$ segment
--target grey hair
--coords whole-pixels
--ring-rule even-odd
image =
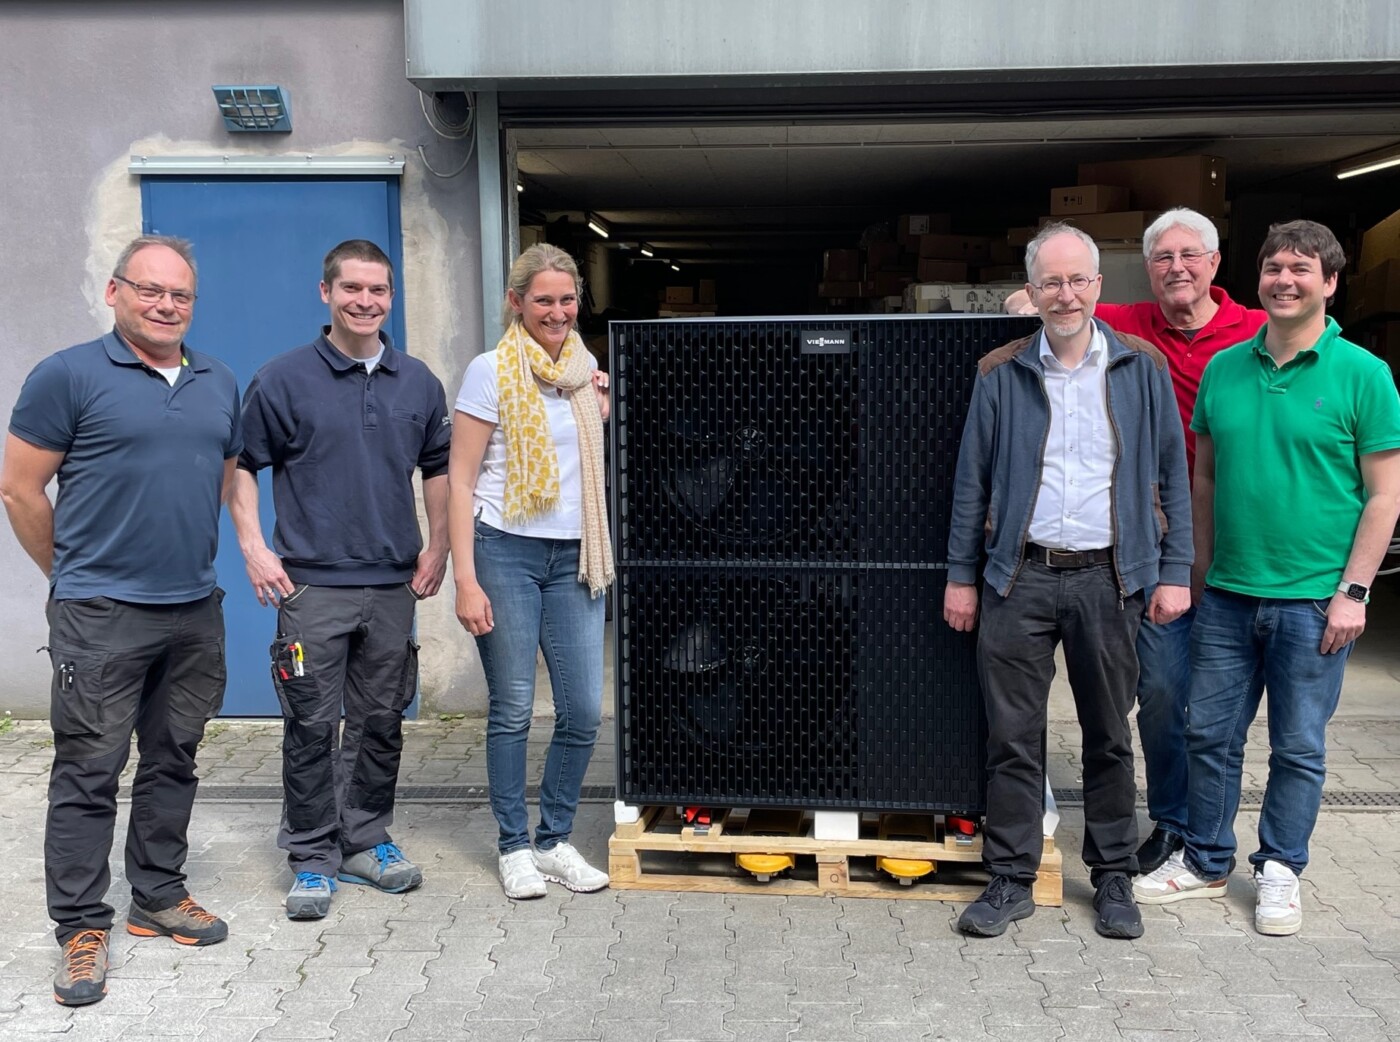
[[[1183,207],[1166,210],[1143,232],[1143,254],[1145,259],[1149,259],[1155,251],[1158,240],[1171,228],[1180,227],[1196,234],[1207,251],[1213,252],[1219,250],[1219,236],[1218,231],[1212,220],[1199,212]]]
[[[1025,253],[1025,264],[1028,278],[1035,274],[1035,265],[1039,250],[1049,239],[1061,235],[1068,234],[1077,238],[1087,246],[1090,252],[1095,275],[1099,272],[1100,253],[1097,245],[1091,236],[1078,227],[1062,222],[1054,222],[1044,227],[1028,242]]]
[[[553,270],[568,275],[574,280],[576,293],[582,294],[582,281],[575,261],[567,252],[552,244],[538,243],[524,250],[512,265],[508,278],[508,288],[523,298],[534,278],[543,271]],[[507,330],[513,323],[521,320],[521,316],[511,307],[508,295],[502,304],[501,325]]]
[[[194,257],[192,244],[187,239],[162,235],[144,235],[132,240],[120,253],[113,270],[113,277],[124,277],[131,260],[136,253],[145,248],[155,246],[164,246],[178,254],[188,265],[194,278],[196,289],[198,276],[196,263]]]

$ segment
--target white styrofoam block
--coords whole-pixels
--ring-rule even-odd
[[[640,808],[621,801],[614,801],[614,816],[616,824],[628,824],[637,822],[640,817]]]
[[[814,814],[814,838],[819,839],[844,840],[859,840],[860,812],[817,810]]]

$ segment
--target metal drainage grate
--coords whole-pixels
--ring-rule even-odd
[[[489,801],[489,789],[485,786],[437,785],[400,785],[396,793],[396,803],[485,803]],[[281,802],[283,794],[281,787],[275,786],[206,784],[199,787],[198,798],[202,800],[226,802],[257,802],[268,801]],[[615,787],[611,785],[584,785],[581,791],[581,802],[612,802],[615,798]],[[538,785],[528,785],[526,791],[527,801],[539,798]]]
[[[1378,810],[1400,809],[1400,791],[1323,791],[1322,804],[1323,809]],[[1082,788],[1064,789],[1057,788],[1053,790],[1057,805],[1082,807],[1084,802]],[[1241,794],[1240,809],[1257,810],[1262,806],[1264,793],[1263,789],[1242,789]],[[1138,806],[1145,806],[1145,801],[1139,793]]]
[[[489,802],[489,789],[485,786],[437,785],[404,785],[397,788],[397,803],[447,803],[476,804]],[[1323,809],[1368,810],[1385,810],[1400,809],[1400,791],[1328,791],[1323,793]],[[200,787],[198,794],[201,800],[227,802],[282,801],[282,788],[274,786],[208,784]],[[584,785],[581,791],[581,802],[613,802],[617,796],[614,785]],[[1083,790],[1079,788],[1058,788],[1053,790],[1057,805],[1068,807],[1083,807]],[[1262,804],[1263,789],[1244,789],[1241,795],[1241,809],[1258,810]],[[530,784],[525,792],[528,800],[538,799],[538,786]],[[1146,805],[1140,798],[1137,805]]]

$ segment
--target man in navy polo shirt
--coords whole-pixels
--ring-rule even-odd
[[[278,629],[271,651],[272,678],[284,715],[282,826],[277,839],[296,878],[285,901],[289,919],[318,919],[327,915],[336,878],[398,894],[421,885],[422,872],[403,855],[389,835],[402,746],[402,715],[416,692],[417,647],[412,638],[415,602],[438,593],[447,559],[447,461],[451,430],[443,386],[422,361],[395,350],[382,330],[393,302],[394,274],[388,257],[372,242],[352,239],[333,248],[325,259],[321,292],[332,320],[316,340],[270,361],[249,385],[243,407],[245,447],[239,459],[230,508],[255,593],[262,604],[278,604]],[[266,547],[259,519],[257,470],[272,467],[276,552]],[[423,549],[412,480],[414,469],[420,470],[430,539]]]
[[[119,778],[128,758],[133,730],[138,736],[139,765],[132,785],[124,868],[132,893],[127,930],[139,936],[165,935],[190,946],[224,941],[228,926],[194,902],[184,884],[188,826],[196,789],[195,758],[206,720],[219,712],[225,689],[224,624],[214,568],[220,506],[242,446],[237,386],[226,365],[183,344],[195,300],[196,274],[188,242],[152,235],[136,239],[121,253],[105,292],[116,321],[112,333],[43,359],[27,378],[12,415],[0,486],[9,519],[22,546],[49,579],[49,650],[54,670],[51,699],[54,752],[45,843],[46,900],[63,953],[53,987],[57,1003],[80,1006],[103,999],[113,907],[105,903]],[[44,489],[56,474],[57,502],[51,504]]]

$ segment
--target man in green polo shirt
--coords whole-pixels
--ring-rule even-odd
[[[1270,936],[1297,933],[1302,921],[1298,876],[1305,867],[1325,777],[1325,728],[1340,698],[1344,667],[1355,640],[1365,628],[1368,592],[1400,516],[1400,399],[1386,362],[1344,339],[1326,312],[1346,257],[1330,230],[1312,221],[1273,225],[1259,254],[1259,296],[1269,320],[1255,337],[1219,353],[1205,370],[1191,426],[1198,436],[1193,502],[1196,524],[1195,588],[1202,592],[1192,635],[1192,683],[1188,713],[1189,819],[1185,847],[1133,888],[1140,903],[1162,904],[1193,897],[1222,898],[1236,845],[1233,823],[1239,805],[1245,734],[1267,689],[1271,756],[1256,853],[1250,855],[1257,891],[1255,929]]]

